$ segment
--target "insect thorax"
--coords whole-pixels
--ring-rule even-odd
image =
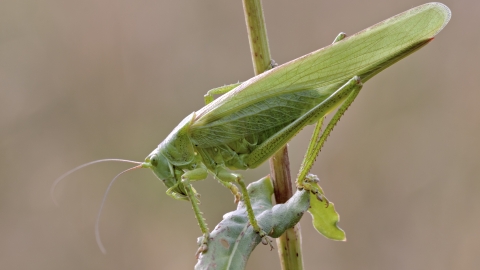
[[[168,158],[172,165],[177,166],[184,166],[190,164],[195,158],[195,151],[191,141],[188,135],[188,129],[195,115],[196,114],[192,113],[182,120],[177,126],[167,137],[159,146],[159,149],[163,155]]]

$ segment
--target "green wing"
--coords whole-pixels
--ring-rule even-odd
[[[317,103],[328,96],[354,76],[360,76],[363,83],[384,69],[429,43],[433,38],[448,22],[451,16],[450,9],[441,3],[428,3],[409,10],[388,19],[343,40],[294,60],[250,79],[228,93],[220,97],[197,112],[190,129],[190,137],[197,145],[207,147],[230,142],[251,134],[255,134],[274,129],[303,113],[309,108],[305,103]],[[299,102],[294,101],[300,96]]]

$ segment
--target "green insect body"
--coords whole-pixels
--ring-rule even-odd
[[[190,201],[203,234],[203,240],[199,249],[199,253],[207,251],[209,231],[198,206],[198,195],[191,185],[192,181],[205,179],[209,172],[234,194],[236,202],[243,199],[252,228],[265,240],[267,235],[258,225],[253,212],[244,181],[240,175],[231,171],[256,168],[292,139],[305,126],[322,121],[324,116],[338,108],[336,113],[321,135],[317,129],[307,152],[308,159],[302,165],[303,171],[297,180],[297,186],[301,188],[300,184],[311,166],[316,155],[334,126],[358,94],[364,83],[381,71],[429,43],[437,33],[443,29],[450,19],[450,10],[445,5],[438,3],[429,3],[409,10],[386,20],[349,37],[342,33],[335,39],[333,44],[265,72],[242,83],[230,85],[210,90],[205,96],[206,106],[184,118],[180,123],[155,150],[148,155],[144,162],[133,168],[150,168],[154,173],[168,188],[167,193],[174,198]],[[94,163],[87,163],[60,177],[54,185],[73,171]],[[224,94],[218,98],[213,101],[214,94]],[[100,248],[104,250],[97,233],[97,238]]]
[[[195,193],[189,182],[205,179],[210,172],[235,195],[237,201],[241,199],[241,195],[234,183],[239,184],[245,196],[245,185],[240,175],[229,170],[243,170],[259,166],[290,140],[306,125],[313,124],[341,105],[351,95],[356,95],[361,88],[362,84],[384,69],[429,43],[450,19],[450,10],[442,4],[430,3],[412,9],[375,25],[347,38],[341,35],[329,46],[272,69],[243,83],[212,90],[206,96],[206,100],[209,104],[186,117],[158,147],[146,159],[142,166],[150,168],[169,188],[167,193],[177,199],[186,199],[191,201],[195,211],[196,205]],[[258,226],[251,211],[249,198],[244,197],[253,227],[263,236],[267,235]],[[205,252],[208,239],[208,230],[204,221],[198,213],[197,217],[204,235],[203,249],[200,250]],[[212,102],[214,94],[225,94]]]
[[[315,90],[309,90],[277,96],[245,108],[234,114],[199,128],[195,125],[196,113],[191,114],[185,118],[157,148],[149,155],[145,161],[158,177],[164,181],[168,187],[174,186],[178,181],[177,177],[187,170],[194,177],[206,178],[206,170],[218,175],[227,168],[233,170],[243,170],[257,167],[267,159],[287,142],[307,124],[312,124],[343,102],[354,86],[360,86],[360,79],[356,77],[327,99]],[[234,131],[231,135],[221,134],[230,130]],[[242,115],[246,115],[243,119],[238,120]],[[260,107],[263,113],[257,112]],[[180,194],[184,193],[180,190],[176,190]],[[271,118],[269,122],[264,119]],[[315,106],[316,110],[312,110]],[[290,108],[287,112],[286,108]]]

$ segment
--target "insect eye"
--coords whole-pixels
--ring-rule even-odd
[[[154,166],[156,167],[158,165],[158,161],[156,156],[153,156],[151,159],[150,163]]]

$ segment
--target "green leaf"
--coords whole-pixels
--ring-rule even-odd
[[[323,198],[321,202],[314,193],[310,193],[310,207],[307,211],[312,215],[313,221],[313,225],[318,232],[324,236],[329,239],[342,241],[346,241],[345,232],[340,228],[336,225],[339,221],[339,215],[336,211],[333,203],[329,202],[326,198],[322,189],[318,184],[318,182],[312,182],[311,185],[315,187],[322,196]]]
[[[250,255],[253,250],[262,240],[258,234],[254,231],[249,223],[245,207],[243,203],[239,203],[237,210],[224,215],[223,219],[215,228],[211,233],[208,245],[208,251],[200,255],[197,263],[194,269],[244,269]],[[271,237],[279,237],[284,231],[298,223],[304,212],[308,209],[310,202],[309,191],[298,191],[284,204],[278,204],[273,206],[271,199],[273,192],[273,186],[268,176],[248,185],[248,190],[251,200],[253,209],[259,225]]]

